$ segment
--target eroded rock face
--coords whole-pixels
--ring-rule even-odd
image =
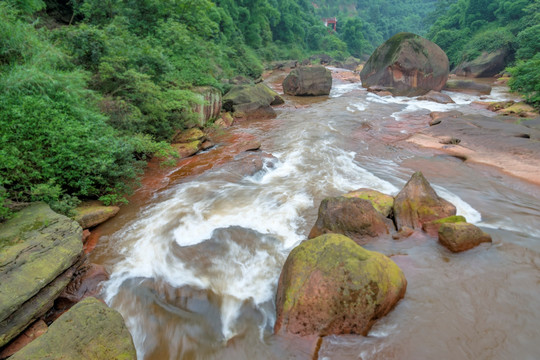
[[[439,242],[453,252],[459,252],[468,250],[475,247],[484,242],[492,242],[491,236],[472,224],[461,222],[456,223],[445,223],[440,226],[438,232],[439,238]]]
[[[383,254],[366,250],[347,237],[336,234],[328,234],[303,242],[290,253],[281,272],[276,299],[277,317],[274,329],[276,333],[290,333],[300,335],[360,334],[365,336],[376,319],[386,315],[405,294],[407,282],[402,272],[396,264]]]
[[[74,306],[51,325],[46,333],[15,354],[11,359],[16,360],[61,359],[125,360],[136,359],[136,353],[131,336],[124,323],[122,316],[116,311],[108,307],[97,299],[89,297]]]
[[[314,226],[310,231],[309,238],[314,238],[324,234],[331,233],[342,234],[352,238],[360,243],[364,243],[370,238],[389,233],[389,226],[391,222],[387,219],[378,211],[373,206],[370,200],[354,197],[336,197],[325,199],[321,202],[317,220]]]
[[[283,89],[286,94],[298,96],[312,96],[329,95],[332,85],[332,78],[331,71],[322,66],[302,66],[292,70],[283,81]]]
[[[222,105],[222,95],[220,90],[216,88],[209,86],[203,87],[197,87],[193,89],[193,92],[198,99],[199,103],[193,105],[193,112],[198,114],[197,123],[196,125],[203,127],[209,122],[218,118],[220,114]]]
[[[283,100],[278,94],[263,83],[259,83],[255,85],[241,85],[233,86],[223,99],[223,108],[227,111],[245,114],[248,117],[258,116],[267,117],[275,117],[275,112],[271,106],[282,104]]]
[[[62,215],[56,214],[45,203],[35,203],[17,213],[12,219],[0,225],[0,347],[3,346],[51,308],[54,301],[70,281],[82,257],[82,230],[78,223]]]
[[[444,87],[449,73],[449,61],[443,50],[431,41],[411,33],[400,33],[395,35],[375,50],[361,72],[362,85],[366,88],[377,85],[387,87],[393,95],[406,96],[414,96],[426,94],[430,90],[439,91]]]
[[[430,185],[421,172],[415,172],[407,183],[395,198],[394,205],[394,214],[396,225],[400,231],[405,225],[413,229],[421,228],[423,223],[451,216],[456,214],[456,209],[454,205],[439,197]]]

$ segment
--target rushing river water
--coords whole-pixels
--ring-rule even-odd
[[[107,303],[122,313],[133,336],[139,359],[312,359],[312,342],[272,335],[275,313],[274,297],[281,267],[290,251],[305,238],[315,221],[320,200],[364,187],[395,195],[414,171],[421,170],[440,195],[456,205],[459,213],[492,235],[494,244],[480,246],[464,253],[452,254],[433,239],[419,233],[400,241],[384,238],[369,243],[364,247],[387,254],[402,268],[408,281],[407,294],[389,315],[378,321],[367,336],[332,336],[324,338],[318,359],[539,359],[540,352],[540,188],[505,175],[495,169],[462,162],[458,159],[415,148],[401,141],[416,130],[426,126],[429,112],[455,109],[465,113],[491,113],[470,105],[476,96],[450,93],[457,104],[444,105],[402,98],[381,97],[364,91],[359,84],[336,80],[330,97],[310,98],[287,98],[275,119],[245,122],[234,126],[229,133],[250,132],[262,142],[262,149],[278,159],[268,160],[263,170],[249,177],[235,176],[224,168],[168,179],[170,183],[142,202],[135,202],[101,230],[102,236],[92,256],[93,261],[106,265],[112,277],[104,286],[103,296]],[[508,97],[501,88],[496,88],[488,100]]]

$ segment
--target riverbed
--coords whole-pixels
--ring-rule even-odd
[[[360,188],[370,188],[395,196],[414,171],[422,171],[439,195],[456,205],[458,213],[490,234],[494,242],[455,255],[422,232],[398,241],[383,237],[364,246],[390,256],[402,269],[409,283],[405,296],[387,316],[376,323],[367,337],[349,335],[325,337],[318,353],[318,359],[536,359],[540,358],[540,205],[540,186],[510,176],[495,168],[471,163],[405,142],[408,137],[428,125],[430,111],[458,110],[465,114],[495,115],[473,104],[479,96],[447,92],[456,103],[447,105],[407,98],[382,97],[365,91],[359,82],[350,82],[336,77],[329,97],[301,98],[285,97],[285,104],[277,108],[277,118],[240,122],[222,134],[215,148],[180,163],[176,169],[154,170],[121,213],[96,231],[101,236],[91,256],[92,261],[106,266],[112,277],[103,286],[102,295],[107,304],[121,312],[134,339],[139,359],[312,359],[314,347],[313,339],[298,339],[273,336],[272,331],[275,320],[275,293],[281,268],[289,252],[304,239],[315,222],[320,200]],[[223,145],[247,134],[261,142],[261,150],[273,155],[261,170],[250,176],[240,176],[229,169],[213,165]],[[503,86],[496,86],[485,101],[503,100],[511,97]],[[265,80],[275,88],[283,74],[276,74]],[[333,69],[335,74],[345,70]]]

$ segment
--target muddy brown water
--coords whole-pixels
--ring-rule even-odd
[[[92,261],[105,265],[112,275],[101,293],[108,304],[122,313],[134,339],[139,359],[311,359],[317,339],[297,339],[271,335],[275,316],[274,297],[281,267],[291,249],[304,239],[315,221],[320,200],[365,186],[395,195],[414,171],[421,170],[439,194],[457,205],[458,212],[493,236],[493,242],[455,255],[421,232],[399,242],[386,237],[371,242],[365,247],[387,254],[402,268],[408,281],[407,293],[390,314],[376,323],[367,336],[330,336],[323,339],[318,359],[540,359],[540,187],[503,174],[497,169],[472,164],[405,143],[404,138],[427,125],[429,111],[455,110],[492,116],[487,111],[470,105],[477,96],[449,93],[458,104],[443,105],[403,98],[382,98],[364,91],[359,84],[335,79],[331,97],[307,98],[287,98],[275,119],[250,121],[235,125],[217,141],[218,146],[204,154],[185,160],[173,169],[151,168],[137,193],[117,217],[94,231],[100,238],[91,255]],[[225,157],[235,158],[225,145],[245,136],[258,138],[263,150],[276,156],[259,173],[244,177],[213,165]],[[488,100],[501,100],[509,97],[504,88],[496,88]]]

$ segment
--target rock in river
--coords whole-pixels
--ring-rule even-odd
[[[383,254],[366,250],[347,237],[336,234],[328,234],[303,242],[290,253],[283,267],[279,281],[276,301],[277,315],[274,333],[282,332],[300,335],[360,334],[365,336],[376,319],[386,315],[405,294],[407,282],[400,268],[390,259]]]
[[[404,225],[414,229],[421,228],[423,223],[451,216],[456,214],[456,209],[454,205],[439,197],[421,172],[415,172],[407,183],[395,198],[394,205],[394,214],[396,225],[400,231]]]
[[[283,89],[286,94],[298,96],[310,96],[329,95],[332,85],[332,76],[330,71],[323,66],[302,66],[291,71],[283,81]]]
[[[11,360],[65,359],[122,360],[136,359],[136,353],[131,336],[126,327],[123,318],[117,311],[110,308],[95,298],[89,297],[74,306],[51,325],[46,333],[15,354]]]
[[[282,104],[283,100],[278,94],[263,83],[259,83],[255,85],[239,85],[233,86],[223,99],[223,108],[227,111],[244,113],[249,117],[259,116],[264,117],[275,117],[275,112],[271,106]]]
[[[453,252],[459,252],[471,249],[484,242],[492,242],[491,236],[472,224],[461,222],[457,223],[445,223],[440,226],[438,232],[439,238],[439,242]]]
[[[363,199],[358,197],[336,197],[324,199],[320,204],[317,221],[310,232],[309,238],[313,238],[328,233],[335,233],[349,236],[360,243],[365,243],[367,238],[372,238],[389,233],[389,226],[391,221],[385,218],[380,212],[375,209],[370,200]]]
[[[0,348],[21,332],[29,325],[48,311],[52,307],[53,302],[69,283],[78,265],[82,255],[82,230],[78,223],[64,216],[55,213],[45,203],[35,203],[15,214],[13,218],[0,225]]]
[[[376,85],[388,87],[393,95],[408,96],[414,96],[426,94],[430,90],[440,91],[445,85],[449,72],[449,61],[443,50],[431,41],[411,33],[398,33],[377,48],[371,56],[361,72],[362,85],[366,88]]]

